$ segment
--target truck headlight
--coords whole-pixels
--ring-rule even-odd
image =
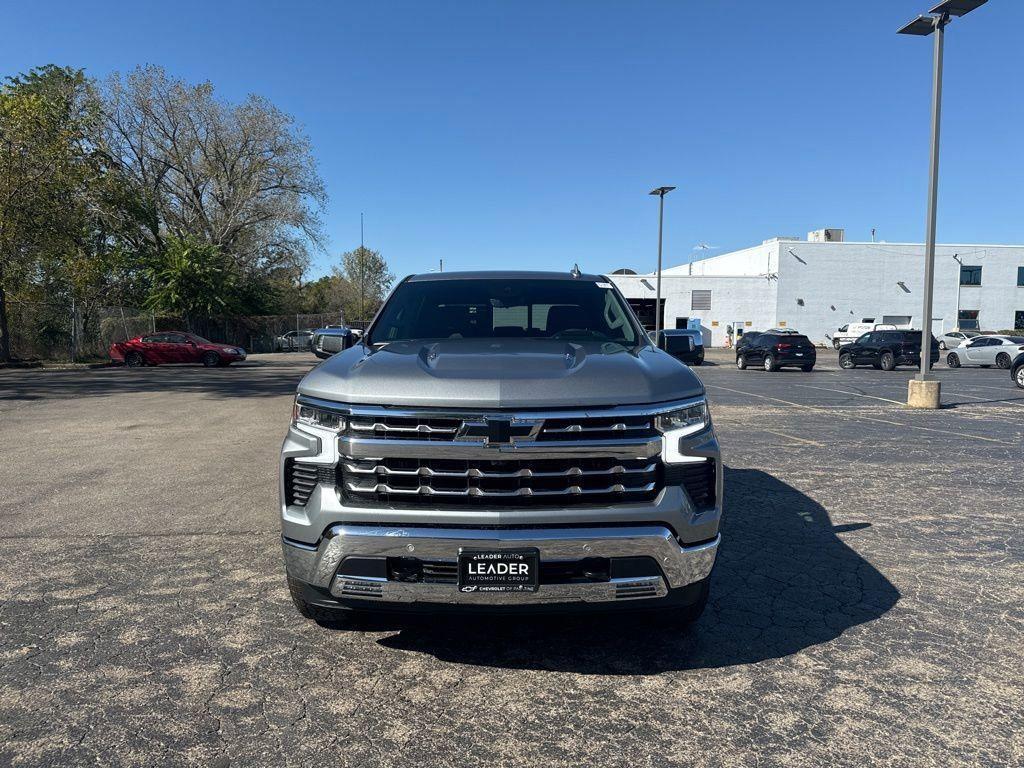
[[[658,430],[664,434],[674,433],[679,437],[700,432],[708,426],[708,413],[706,401],[702,400],[687,407],[657,415],[656,425]]]
[[[674,464],[695,461],[695,457],[683,454],[680,449],[681,440],[686,437],[701,432],[709,427],[710,420],[706,401],[702,400],[685,407],[660,414],[656,418],[655,425],[662,434],[662,459],[667,464]]]
[[[332,431],[339,432],[345,428],[346,424],[345,414],[304,403],[297,397],[293,407],[293,424],[300,424],[327,429]]]

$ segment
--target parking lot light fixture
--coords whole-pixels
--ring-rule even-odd
[[[940,384],[930,376],[931,362],[931,343],[938,176],[944,33],[951,16],[961,17],[984,4],[987,0],[943,0],[931,10],[931,16],[919,16],[898,30],[900,34],[920,36],[934,35],[932,108],[931,113],[931,143],[929,181],[926,224],[925,267],[921,337],[921,368],[916,380],[911,382],[908,391],[908,404],[913,406],[938,408],[940,403]]]
[[[950,16],[961,17],[985,4],[988,0],[944,0],[930,10],[930,13],[940,15],[944,13]]]
[[[659,196],[659,202],[658,254],[657,259],[656,292],[655,319],[655,337],[657,340],[661,327],[661,293],[663,224],[664,196],[677,188],[673,186],[663,186],[654,189],[648,194]]]

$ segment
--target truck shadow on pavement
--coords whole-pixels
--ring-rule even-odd
[[[882,574],[837,535],[864,536],[865,522],[834,527],[825,509],[809,497],[771,475],[758,470],[726,468],[726,512],[722,528],[723,544],[713,576],[710,602],[701,620],[683,629],[652,614],[620,613],[586,616],[395,618],[366,619],[363,629],[400,630],[378,641],[386,647],[430,654],[445,661],[486,666],[596,674],[645,675],[664,671],[733,666],[788,656],[810,646],[834,640],[847,630],[880,617],[896,604],[900,593]]]

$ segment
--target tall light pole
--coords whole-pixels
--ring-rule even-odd
[[[962,272],[963,262],[958,254],[954,254],[953,259],[959,264],[960,268],[957,273],[956,278],[957,289],[956,300],[956,315],[954,328],[959,330],[959,318],[961,294]]]
[[[658,253],[657,262],[655,320],[655,344],[659,343],[658,338],[661,327],[661,297],[662,265],[663,223],[664,201],[664,196],[677,188],[673,186],[662,186],[651,191],[649,195],[655,195],[659,197]]]
[[[961,17],[984,4],[988,0],[945,0],[930,10],[930,15],[921,15],[901,28],[897,33],[921,36],[934,35],[930,165],[926,223],[925,262],[921,339],[921,369],[915,380],[911,381],[908,390],[908,404],[915,407],[938,408],[940,403],[940,383],[929,375],[931,367],[931,343],[938,176],[943,62],[943,51],[945,28],[952,16]]]

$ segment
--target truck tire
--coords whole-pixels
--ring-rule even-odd
[[[736,361],[736,365],[737,369],[741,370],[745,370],[747,366],[746,360],[744,355],[737,355]]]
[[[841,342],[837,339],[833,339],[832,343],[833,347],[837,350],[841,347]]]
[[[326,609],[309,603],[303,597],[302,583],[294,579],[289,575],[287,579],[290,595],[297,611],[305,618],[315,621],[318,625],[330,628],[340,627],[346,623],[349,617],[347,611]]]
[[[895,369],[895,356],[890,352],[884,352],[880,357],[879,363],[882,370],[887,371],[891,371]]]
[[[763,363],[764,370],[767,372],[774,372],[778,370],[778,366],[773,356],[769,354],[765,356]]]
[[[847,369],[847,370],[856,368],[856,364],[851,354],[849,353],[842,353],[839,358],[839,364],[842,369]]]

